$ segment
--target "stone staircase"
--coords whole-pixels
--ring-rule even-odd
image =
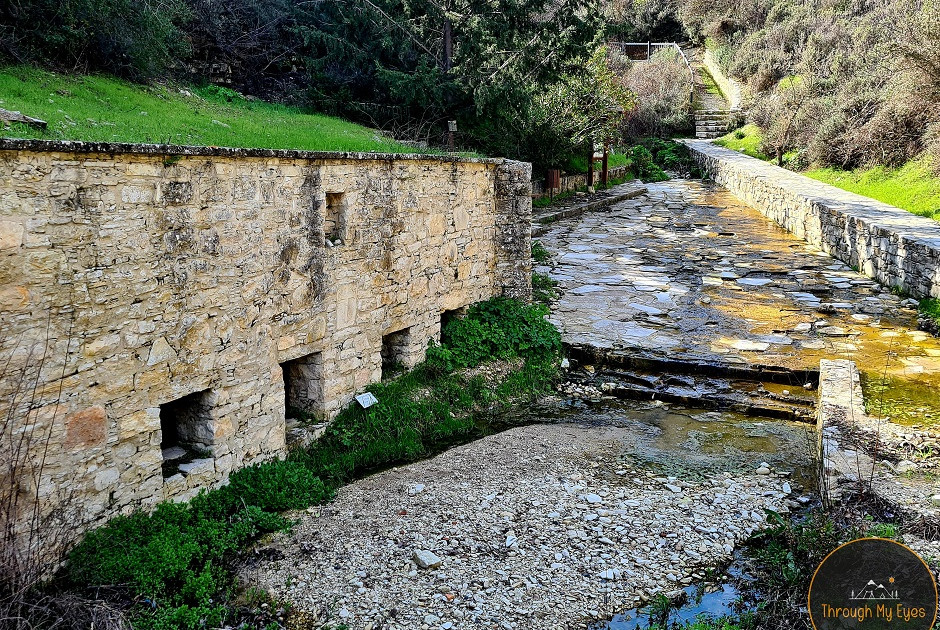
[[[714,139],[725,135],[728,131],[730,119],[730,111],[727,109],[703,109],[695,111],[695,137],[701,139]]]

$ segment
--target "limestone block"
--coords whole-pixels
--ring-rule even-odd
[[[197,459],[179,466],[179,472],[185,476],[200,475],[214,473],[215,469],[214,459],[210,458],[206,458],[202,459]]]
[[[24,241],[25,229],[24,225],[20,221],[0,220],[0,250],[12,249],[21,247]]]
[[[160,429],[160,416],[158,407],[152,407],[139,411],[133,412],[118,419],[119,437],[121,441],[127,440],[139,435],[147,434]]]
[[[166,361],[171,361],[176,359],[176,353],[164,337],[160,337],[152,344],[146,365],[151,366]]]
[[[94,406],[69,415],[65,418],[66,434],[65,445],[70,448],[78,446],[89,447],[102,445],[107,437],[107,415],[103,406]]]
[[[117,470],[113,468],[108,468],[98,472],[94,478],[94,486],[95,490],[101,492],[109,489],[119,480],[120,476]]]

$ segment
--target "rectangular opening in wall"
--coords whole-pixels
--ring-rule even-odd
[[[466,316],[468,309],[467,305],[456,309],[446,310],[441,313],[441,331],[452,321],[456,319],[461,319]]]
[[[382,339],[381,358],[382,356],[382,379],[390,378],[403,371],[408,364],[408,359],[407,355],[410,344],[411,328],[406,328],[395,332],[384,335]]]
[[[314,353],[281,364],[284,382],[286,415],[287,419],[306,420],[317,419],[322,413],[324,403],[323,396],[323,391],[322,357],[320,353]]]
[[[211,457],[211,448],[213,443],[212,418],[212,411],[214,404],[214,393],[210,390],[203,390],[164,404],[160,406],[161,446],[163,457],[163,477],[168,478],[180,472],[186,472],[185,465],[196,459]]]
[[[326,208],[324,218],[324,234],[326,239],[333,245],[341,245],[344,237],[345,218],[344,193],[328,193],[326,195]]]

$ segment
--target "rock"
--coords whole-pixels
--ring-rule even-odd
[[[931,504],[936,507],[940,507],[940,494],[936,494],[929,498],[931,499],[930,500]]]
[[[597,504],[602,502],[603,500],[599,495],[591,493],[593,494],[589,494],[581,495],[580,499],[581,498],[590,504]]]
[[[611,580],[620,580],[620,572],[615,569],[608,569],[603,571],[599,575],[600,579]]]
[[[792,488],[790,484],[785,482],[783,485],[782,489],[784,493],[788,495],[792,493]]]
[[[567,358],[563,358],[560,365],[561,369],[569,369],[570,367],[570,363],[568,359]]]
[[[678,486],[671,484],[666,483],[668,484],[664,484],[667,489],[674,493],[680,493],[682,492],[682,488]]]
[[[409,490],[409,495],[415,495],[420,493],[424,491],[426,487],[424,484],[418,483],[414,483]]]
[[[765,466],[760,466],[762,467],[757,468],[755,472],[759,475],[769,475],[771,471],[770,470],[769,468]]]
[[[732,348],[742,351],[759,352],[765,351],[770,348],[770,344],[765,342],[758,342],[742,339],[735,340],[730,344]]]
[[[427,550],[415,550],[413,554],[413,560],[416,565],[424,569],[432,569],[440,567],[442,564],[442,560],[432,552]]]
[[[515,535],[509,534],[511,535],[507,535],[506,541],[505,543],[506,547],[510,547],[517,546],[518,539]]]

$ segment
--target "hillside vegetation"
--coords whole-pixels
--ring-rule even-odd
[[[44,132],[18,123],[1,133],[6,137],[238,147],[337,151],[412,152],[416,149],[393,141],[370,129],[332,117],[305,113],[296,108],[248,100],[229,89],[210,86],[199,89],[187,89],[166,85],[143,86],[104,76],[66,76],[23,66],[0,69],[0,107],[43,119],[50,125]]]
[[[564,165],[570,157],[586,154],[594,141],[617,140],[619,123],[634,101],[606,65],[603,17],[596,0],[447,0],[346,0],[334,2],[296,2],[292,0],[35,0],[0,4],[0,61],[12,65],[29,64],[70,74],[104,73],[140,83],[171,79],[182,85],[219,85],[272,102],[280,102],[358,122],[396,139],[447,147],[448,121],[457,121],[455,144],[460,149],[532,161],[538,168]]]

